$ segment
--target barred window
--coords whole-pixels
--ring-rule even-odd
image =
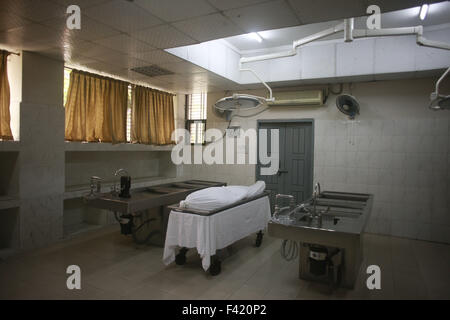
[[[191,144],[204,144],[205,140],[206,121],[207,115],[207,93],[199,93],[195,94],[186,95],[186,128],[190,133],[190,140]]]

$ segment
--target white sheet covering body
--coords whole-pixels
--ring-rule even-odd
[[[271,216],[269,198],[266,196],[217,213],[210,216],[204,216],[183,212],[171,211],[169,218],[163,257],[163,262],[167,265],[171,263],[175,260],[175,251],[176,247],[196,248],[202,259],[202,266],[205,271],[209,269],[211,256],[216,255],[216,250],[224,248],[241,239],[266,228]]]

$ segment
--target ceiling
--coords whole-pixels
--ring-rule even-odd
[[[244,34],[249,32],[276,29],[363,15],[368,4],[379,4],[383,12],[420,5],[424,1],[416,0],[340,0],[337,6],[335,0],[154,0],[2,0],[0,16],[0,45],[17,50],[27,50],[37,52],[54,58],[61,59],[72,65],[78,65],[100,71],[174,92],[215,91],[226,89],[235,89],[238,85],[233,82],[167,53],[163,49],[198,43],[210,40]],[[66,26],[66,8],[73,3],[79,5],[82,13],[81,30],[69,30]],[[132,72],[130,68],[150,65],[155,64],[172,71],[176,74],[151,78]]]
[[[226,41],[243,54],[251,54],[253,50],[259,50],[283,46],[289,46],[294,41],[339,24],[343,20],[334,20],[330,21],[292,27],[263,31],[257,33],[263,38],[263,42],[258,42],[246,35],[241,35],[225,38]],[[425,26],[438,25],[450,23],[450,2],[435,3],[430,5],[426,19],[423,22],[419,17],[420,7],[411,8],[384,13],[381,16],[381,24],[382,28],[391,28],[421,25]],[[367,16],[355,18],[355,28],[362,29],[366,28]],[[322,39],[329,40],[335,38],[343,38],[343,33]]]

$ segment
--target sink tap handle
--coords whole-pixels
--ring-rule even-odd
[[[121,168],[117,170],[114,174],[115,176],[119,176],[118,175],[123,173],[127,175],[129,175],[127,171],[125,169]]]

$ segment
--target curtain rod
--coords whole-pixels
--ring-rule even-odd
[[[19,56],[21,55],[19,51],[19,53],[9,51],[4,49],[0,49],[0,51],[4,51],[5,52],[9,54],[7,55],[11,54]]]

